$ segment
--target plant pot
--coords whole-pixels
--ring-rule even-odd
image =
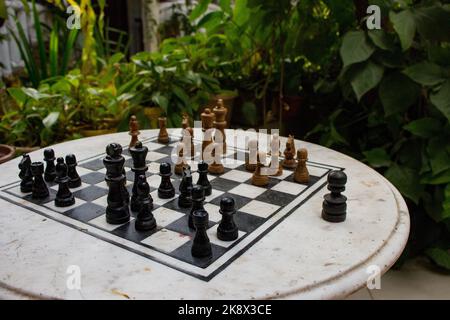
[[[151,128],[157,128],[159,127],[158,122],[158,118],[163,114],[163,110],[159,107],[154,106],[150,107],[147,107],[143,108],[145,116],[149,119],[151,126]]]
[[[14,157],[15,153],[15,148],[12,146],[1,144],[0,145],[0,163],[4,163],[4,162],[8,161]]]

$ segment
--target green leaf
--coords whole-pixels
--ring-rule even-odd
[[[247,0],[236,0],[235,2],[233,14],[233,19],[235,23],[239,26],[241,26],[247,22],[250,16],[250,11],[251,11],[247,6]]]
[[[417,8],[414,11],[415,22],[417,26],[417,30],[422,37],[427,40],[434,42],[446,41],[450,41],[450,11],[444,10],[442,6],[438,5],[431,6],[425,6]]]
[[[439,266],[444,268],[448,270],[450,270],[450,252],[447,250],[441,248],[433,247],[435,248],[430,248],[425,251],[425,254],[435,263]]]
[[[167,115],[168,106],[169,102],[168,99],[159,92],[157,92],[153,94],[151,100],[157,105],[163,109],[163,110]]]
[[[379,87],[379,95],[385,111],[385,115],[388,116],[406,111],[408,108],[416,102],[420,94],[420,87],[403,74],[395,72],[384,77]]]
[[[6,20],[7,16],[7,12],[5,0],[0,0],[0,18]]]
[[[429,184],[434,185],[445,184],[450,183],[450,170],[448,170],[436,175],[435,175],[430,172],[423,176],[420,181],[423,184]]]
[[[409,49],[412,44],[415,34],[416,30],[416,26],[413,13],[409,10],[404,10],[398,13],[391,11],[389,15],[391,21],[395,30],[399,37],[403,51]]]
[[[375,45],[380,48],[384,50],[393,51],[395,47],[394,48],[394,43],[384,30],[368,30],[368,35]]]
[[[39,52],[41,71],[42,78],[47,78],[47,59],[45,47],[45,42],[42,34],[41,25],[39,17],[39,14],[37,10],[35,0],[32,1],[32,6],[34,25]]]
[[[215,29],[215,28],[221,24],[223,16],[223,13],[220,11],[214,11],[207,14],[201,19],[197,25],[200,28],[204,28],[209,32],[210,32]]]
[[[50,129],[57,121],[59,117],[60,112],[50,112],[42,121],[44,126],[48,129]]]
[[[448,143],[447,139],[438,136],[434,138],[430,139],[427,147],[427,152],[432,171],[435,176],[445,171],[450,168],[450,157],[447,151],[443,146],[447,145]]]
[[[415,203],[418,204],[420,196],[423,190],[423,186],[421,185],[419,180],[418,173],[414,170],[410,168],[394,164],[385,172],[385,177],[391,182],[399,189],[402,194],[411,200]]]
[[[51,76],[54,76],[58,75],[58,45],[59,47],[58,41],[59,43],[58,33],[59,27],[58,29],[58,24],[55,24],[52,29],[52,31],[50,35],[49,52],[49,56],[50,72]]]
[[[391,162],[390,157],[384,148],[375,148],[368,151],[364,151],[363,153],[366,158],[366,161],[373,167],[377,168],[390,166]]]
[[[26,94],[25,93],[21,88],[12,87],[7,89],[8,92],[13,98],[18,105],[18,106],[22,108],[24,105],[27,99],[28,99]]]
[[[443,69],[439,66],[433,63],[426,61],[410,66],[402,72],[416,82],[425,86],[432,86],[440,83],[445,80],[444,75]]]
[[[194,8],[189,16],[189,19],[191,22],[195,20],[205,13],[208,8],[208,6],[211,2],[211,0],[200,0],[196,6]]]
[[[350,72],[350,81],[353,89],[359,102],[362,96],[372,89],[376,87],[382,78],[384,71],[384,67],[381,66],[370,61],[366,63],[353,66]]]
[[[231,0],[219,0],[219,5],[222,10],[228,14],[232,14]]]
[[[440,111],[447,117],[448,121],[450,121],[450,80],[448,80],[441,86],[440,90],[430,95],[430,99],[434,106]]]
[[[189,98],[185,91],[180,87],[174,85],[172,90],[175,95],[185,107],[189,106]]]
[[[363,31],[351,31],[344,35],[342,44],[340,50],[340,54],[345,67],[358,62],[366,61],[372,54],[375,50],[375,47],[368,41],[366,36]]]
[[[439,133],[441,129],[441,125],[440,121],[434,118],[428,117],[417,120],[413,121],[404,126],[403,128],[408,131],[417,136],[424,138],[429,138],[434,136]]]
[[[450,184],[447,184],[447,185],[444,192],[444,201],[442,205],[443,209],[442,218],[445,219],[450,218]]]

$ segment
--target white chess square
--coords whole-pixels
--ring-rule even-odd
[[[307,165],[307,168],[310,175],[313,175],[319,177],[325,174],[328,170],[328,169],[316,167],[316,166]]]
[[[199,177],[199,173],[197,172],[192,172],[192,175],[193,183],[196,183],[197,182]],[[208,180],[211,181],[216,178],[216,176],[208,174],[207,173]]]
[[[48,208],[61,213],[68,211],[72,209],[80,206],[85,203],[87,202],[83,200],[78,198],[75,198],[75,202],[73,205],[65,207],[59,207],[55,206],[55,202],[53,201],[47,202],[49,203],[44,204],[45,207],[49,207]]]
[[[236,181],[241,183],[246,181],[252,177],[252,173],[248,172],[241,171],[237,170],[231,170],[220,176],[223,178],[230,180]]]
[[[223,158],[222,161],[223,166],[227,168],[234,169],[244,164],[246,162],[244,161],[243,161],[231,158]]]
[[[223,241],[217,238],[217,225],[215,225],[207,230],[207,233],[211,243],[213,243],[222,247],[224,247],[226,248],[230,246],[239,239],[246,234],[246,233],[240,230],[238,230],[238,237],[236,240],[230,241]]]
[[[91,185],[82,182],[82,185],[80,187],[76,188],[72,188],[70,189],[73,194],[75,192],[83,189],[90,186]],[[50,188],[56,191],[57,191],[59,187],[58,184],[51,186]]]
[[[157,152],[149,152],[147,155],[146,160],[152,161],[156,161],[163,158],[167,156],[168,155]]]
[[[287,177],[293,173],[293,171],[285,169],[284,167],[283,170],[283,171],[281,175],[277,176],[270,176],[272,177],[280,180],[284,180]]]
[[[159,170],[160,164],[156,162],[152,162],[148,164],[147,163],[148,168],[148,172],[152,173],[153,174],[159,174]]]
[[[108,204],[107,203],[107,195],[104,196],[94,200],[94,201],[91,202],[93,203],[106,208]]]
[[[108,190],[109,188],[106,182],[106,180],[105,182],[104,180],[100,182],[95,185],[96,186],[101,188],[106,189]]]
[[[213,189],[212,190],[211,195],[205,197],[205,200],[206,202],[210,202],[214,199],[223,194],[224,194],[224,192],[219,190]]]
[[[255,198],[262,194],[267,189],[247,184],[240,184],[234,188],[229,191],[229,193],[240,195],[249,198]]]
[[[141,242],[154,248],[164,251],[168,253],[173,251],[189,241],[191,237],[169,230],[165,229],[161,229],[161,230],[153,234],[142,241]]]
[[[9,192],[20,197],[23,197],[27,195],[27,194],[31,194],[31,192],[29,193],[22,193],[20,189],[20,185],[17,186],[10,189],[8,189],[8,193]]]
[[[295,195],[299,194],[300,192],[304,190],[307,186],[302,184],[290,182],[288,181],[282,181],[276,185],[271,189],[277,191],[278,191]]]
[[[90,173],[95,172],[95,171],[88,169],[85,168],[80,166],[78,166],[76,167],[77,173],[78,173],[80,177]],[[102,170],[105,170],[106,173],[106,169],[104,167]]]
[[[157,143],[152,142],[148,142],[143,144],[148,148],[149,152],[150,151],[158,149],[162,147],[162,145]]]
[[[99,216],[89,221],[89,224],[91,224],[98,227],[108,231],[112,231],[128,222],[126,222],[122,224],[111,224],[106,221],[106,214]],[[130,221],[131,221],[135,218],[131,217],[130,216]]]
[[[239,210],[240,211],[247,213],[264,218],[270,217],[269,216],[280,208],[280,206],[275,205],[268,203],[263,202],[256,200],[252,200]]]
[[[161,206],[168,202],[173,200],[175,197],[167,199],[165,199],[159,198],[158,194],[158,190],[155,190],[149,194],[153,197],[153,203],[157,205]]]
[[[163,207],[159,207],[153,211],[153,214],[157,222],[157,223],[160,227],[164,227],[181,218],[186,215],[185,214]]]
[[[97,170],[97,172],[102,173],[106,175],[106,168],[101,168],[103,169]]]
[[[148,184],[152,187],[154,188],[158,188],[161,183],[161,177],[158,175],[153,175],[147,178],[147,180]],[[172,183],[175,180],[171,178]]]
[[[219,211],[220,209],[220,207],[216,205],[210,203],[206,203],[204,204],[204,208],[208,213],[210,222],[211,221],[216,222],[220,222],[222,218],[222,216]]]

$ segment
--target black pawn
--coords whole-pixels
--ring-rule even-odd
[[[327,188],[332,192],[325,195],[323,203],[322,218],[327,221],[332,222],[343,222],[346,218],[346,202],[347,198],[341,194],[345,189],[345,185],[347,181],[347,175],[342,171],[334,170],[329,173],[327,178],[328,184]]]
[[[184,208],[190,208],[192,205],[192,200],[191,196],[193,184],[192,186],[192,177],[191,173],[189,169],[187,169],[183,171],[183,175],[179,188],[180,194],[178,198],[178,203],[179,207]]]
[[[49,191],[47,186],[43,178],[44,169],[44,165],[43,162],[33,162],[31,165],[31,172],[33,176],[32,194],[32,198],[37,199],[44,199],[48,197],[49,195]]]
[[[137,189],[139,205],[139,210],[138,214],[136,218],[135,226],[136,230],[141,231],[147,231],[152,230],[156,228],[156,221],[152,213],[153,202],[150,195],[150,188],[146,180],[146,175],[140,175],[137,180]]]
[[[20,185],[20,189],[22,193],[28,193],[32,192],[33,180],[33,176],[31,172],[31,160],[29,155],[25,154],[24,154],[18,166],[20,170],[19,175],[21,181]]]
[[[212,194],[212,187],[209,181],[207,176],[208,172],[208,165],[206,162],[202,161],[198,163],[198,169],[199,177],[197,183],[197,185],[201,185],[203,187],[205,196],[208,196]]]
[[[235,207],[235,202],[233,198],[225,197],[221,199],[220,205],[220,209],[219,211],[222,216],[222,218],[217,230],[217,235],[218,239],[225,241],[232,241],[238,239],[238,229],[234,221],[233,216],[236,212]]]
[[[106,219],[109,224],[122,224],[130,220],[129,208],[125,199],[123,189],[125,188],[123,170],[125,160],[122,155],[122,147],[116,143],[112,143],[107,146],[106,151],[107,155],[103,160],[106,170],[106,175],[105,180],[109,188],[107,198]]]
[[[68,184],[70,188],[76,188],[80,187],[82,183],[81,180],[80,176],[78,174],[77,169],[76,171],[77,162],[76,158],[74,154],[68,154],[65,159],[68,169],[68,174],[69,182]]]
[[[55,180],[57,173],[56,175],[55,163],[54,165],[55,158],[55,154],[53,149],[48,148],[44,150],[44,161],[46,162],[46,166],[44,174],[44,180],[48,182],[51,182]]]
[[[196,232],[194,237],[192,246],[191,253],[193,257],[201,258],[212,257],[212,251],[211,244],[206,231],[208,226],[209,219],[208,214],[204,209],[198,209],[193,214],[193,221],[195,226]]]
[[[142,141],[137,141],[134,147],[131,147],[129,150],[132,157],[133,165],[131,169],[134,173],[134,179],[130,204],[130,209],[135,212],[138,212],[140,207],[140,202],[138,198],[138,183],[140,175],[145,175],[145,173],[148,169],[146,162],[146,157],[148,153],[148,148],[142,145]],[[152,206],[153,206],[153,200],[149,194]]]
[[[192,197],[191,195],[192,201],[192,206],[188,219],[188,224],[189,228],[194,229],[195,229],[193,218],[194,212],[198,210],[204,210],[204,208],[203,203],[205,199],[204,194],[204,190],[202,186],[196,185],[192,188]]]
[[[160,164],[160,169],[161,183],[158,189],[158,197],[162,199],[167,199],[171,198],[175,196],[175,190],[171,182],[170,178],[172,174],[171,171],[171,167],[170,163],[165,163],[165,162]]]
[[[72,193],[69,188],[68,166],[67,165],[62,157],[57,158],[56,171],[57,175],[55,181],[58,185],[58,189],[55,200],[55,206],[60,207],[65,207],[73,205],[75,203],[75,199]]]

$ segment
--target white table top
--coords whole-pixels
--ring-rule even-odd
[[[399,192],[382,176],[362,163],[335,151],[313,144],[296,140],[296,147],[306,147],[309,153],[309,161],[323,163],[344,168],[348,178],[345,194],[347,198],[347,220],[342,223],[328,223],[321,218],[323,195],[330,191],[323,187],[291,214],[284,219],[219,273],[207,281],[194,277],[95,237],[51,219],[47,219],[25,207],[16,205],[0,197],[0,297],[83,299],[215,299],[322,299],[343,298],[365,285],[369,275],[368,268],[373,265],[378,266],[383,274],[393,265],[403,250],[409,235],[409,214],[405,203]],[[119,133],[65,142],[52,147],[57,155],[75,153],[79,162],[94,155],[102,153],[109,142],[118,142],[125,146],[131,141],[128,133]],[[0,188],[18,181],[18,158],[0,165],[1,179]],[[66,269],[72,265],[79,266],[81,273],[81,288],[73,290],[66,285],[69,275]],[[141,130],[140,140],[156,137],[158,130]],[[32,159],[43,159],[43,151],[39,150],[30,154]],[[227,130],[227,145],[235,144],[232,131]],[[235,135],[240,139],[246,136],[242,133]],[[281,138],[283,151],[286,138]]]

